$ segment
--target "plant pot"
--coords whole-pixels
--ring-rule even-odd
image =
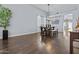
[[[3,40],[8,40],[8,30],[3,30]]]

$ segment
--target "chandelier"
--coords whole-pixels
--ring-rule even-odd
[[[51,21],[50,12],[50,4],[48,4],[48,10],[46,20],[47,18],[47,25],[51,25]]]

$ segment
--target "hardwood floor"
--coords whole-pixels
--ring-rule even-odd
[[[0,53],[3,54],[68,54],[69,52],[69,39],[65,38],[64,37],[62,33],[58,33],[58,37],[54,38],[49,38],[43,37],[45,38],[41,39],[40,33],[34,33],[36,34],[26,35],[25,35],[14,37],[9,38],[8,41],[6,41],[0,40]],[[79,51],[78,49],[77,53]]]

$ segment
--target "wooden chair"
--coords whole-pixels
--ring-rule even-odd
[[[71,54],[75,53],[73,51],[74,46],[73,45],[74,40],[75,42],[79,42],[79,32],[70,32],[70,54]]]
[[[41,26],[40,28],[41,30],[41,34],[42,38],[44,36],[46,36],[46,28]]]

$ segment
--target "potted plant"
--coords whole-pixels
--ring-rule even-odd
[[[3,27],[4,28],[3,33],[3,40],[7,40],[8,38],[8,33],[7,26],[9,26],[9,21],[11,17],[12,13],[10,9],[2,6],[1,4],[0,9],[0,27]]]

